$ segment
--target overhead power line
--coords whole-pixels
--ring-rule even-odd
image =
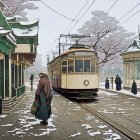
[[[121,25],[128,21],[129,20],[138,13],[140,12],[140,10],[137,11],[132,15],[123,22],[119,25]]]
[[[49,9],[61,16],[65,18],[70,20],[75,21],[75,20],[64,15],[55,10],[49,6],[44,2],[41,0],[39,1],[41,2]]]
[[[89,0],[87,0],[83,6],[74,18],[75,21],[76,19],[80,14],[87,4],[88,4]],[[71,21],[66,28],[63,33],[64,34],[74,21]],[[52,47],[59,38],[59,35],[54,41],[52,45]]]
[[[73,29],[83,17],[88,11],[94,3],[96,0],[93,0],[93,1],[88,8],[82,15],[76,22],[70,29],[68,32],[72,31]]]
[[[108,14],[110,11],[118,1],[119,0],[116,0],[113,4],[109,9],[107,12]]]
[[[140,5],[140,3],[139,3],[136,5],[126,13],[121,17],[117,20],[120,20],[126,16],[137,7]]]
[[[75,21],[76,19],[80,14],[87,4],[88,4],[89,0],[87,0],[83,6],[74,18]],[[66,31],[67,31],[67,30],[71,25],[73,22],[74,21],[71,21],[66,28],[63,33]]]

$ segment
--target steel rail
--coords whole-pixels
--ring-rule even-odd
[[[125,127],[110,119],[104,115],[102,115],[102,114],[98,112],[94,109],[85,104],[81,103],[78,103],[78,105],[79,105],[90,113],[94,115],[101,120],[106,123],[110,126],[115,129],[126,137],[133,140],[140,140],[140,136],[137,134],[131,131]]]
[[[126,119],[127,119],[132,122],[138,125],[140,125],[138,122],[137,124],[137,121],[132,120],[128,118],[127,118],[121,114],[116,114],[118,115]],[[107,92],[112,93],[110,90],[99,89],[102,91],[103,91]],[[122,94],[117,92],[118,91],[113,91],[114,95],[115,93]],[[126,96],[130,96],[131,95],[123,94]],[[111,112],[112,111],[114,110],[110,108]],[[134,116],[138,117],[140,116],[136,115]],[[104,105],[99,105],[102,106]],[[135,96],[134,98],[136,98]]]

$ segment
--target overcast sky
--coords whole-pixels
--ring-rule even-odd
[[[66,28],[71,21],[72,20],[70,20],[59,15],[55,13],[46,7],[43,3],[39,2],[35,2],[35,4],[40,8],[37,10],[31,11],[27,11],[29,20],[34,20],[32,19],[38,18],[40,19],[39,28],[39,40],[38,53],[42,54],[44,61],[46,60],[46,54],[51,52],[52,51],[56,50],[56,45],[58,44],[58,40],[55,41],[56,38],[65,31]],[[87,0],[41,0],[45,3],[52,8],[64,15],[70,18],[74,18],[83,6]],[[91,19],[91,12],[97,10],[108,11],[108,10],[116,0],[95,0],[95,2],[85,15],[83,17],[80,21],[70,33],[76,33],[76,30],[82,26],[85,22]],[[139,0],[118,0],[114,7],[109,11],[109,15],[114,17],[118,19],[127,12],[140,2]],[[124,24],[123,25],[125,29],[129,32],[133,32],[138,33],[138,26],[140,23],[140,11],[139,12]],[[138,5],[138,7],[133,10],[133,11],[120,21],[121,22],[122,22],[129,18],[129,17],[135,13],[140,9],[140,5]],[[83,11],[79,17],[87,10],[89,6],[94,0],[89,0],[89,2],[83,10]],[[76,24],[75,23],[74,21],[72,25]],[[65,34],[67,33],[66,31]]]

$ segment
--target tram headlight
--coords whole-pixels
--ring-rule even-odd
[[[89,81],[87,80],[88,79],[84,80],[84,85],[87,86],[89,85]]]

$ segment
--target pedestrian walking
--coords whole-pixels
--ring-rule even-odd
[[[50,82],[48,78],[48,76],[46,72],[42,72],[39,74],[40,78],[37,89],[35,93],[35,100],[38,101],[39,105],[39,107],[35,116],[39,119],[43,121],[39,122],[41,123],[39,124],[46,125],[49,123],[47,122],[50,117],[51,113],[51,101],[53,96],[51,90]]]
[[[108,78],[106,78],[105,83],[105,89],[109,89],[109,82]]]
[[[131,91],[132,93],[136,95],[137,93],[137,85],[134,79],[133,81]]]
[[[121,87],[122,81],[118,74],[117,74],[115,79],[116,89],[116,90],[120,91],[118,90],[121,90]]]

